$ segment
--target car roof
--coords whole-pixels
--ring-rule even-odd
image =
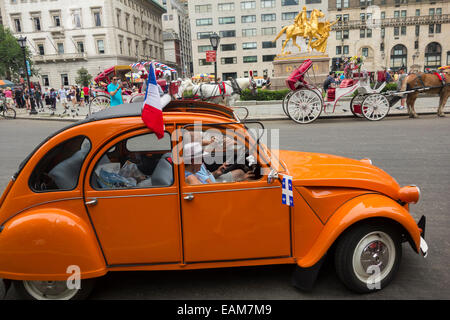
[[[57,135],[71,128],[85,124],[97,121],[129,117],[140,117],[143,104],[143,102],[137,102],[135,103],[129,103],[111,107],[88,116],[84,119],[71,124],[53,133],[46,138],[21,162],[17,171],[13,176],[14,180],[18,176],[29,160],[44,144]],[[228,118],[232,122],[238,122],[232,109],[222,105],[214,104],[202,101],[188,100],[176,100],[171,102],[163,109],[163,113],[196,113],[200,115],[214,115]]]

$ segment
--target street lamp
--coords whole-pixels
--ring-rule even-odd
[[[29,77],[27,64],[26,57],[26,50],[25,52],[27,38],[25,37],[20,36],[17,40],[22,50],[23,54],[25,70],[25,73],[27,78],[28,90],[28,94],[30,98],[31,108],[30,114],[37,114],[37,112],[35,108],[35,103],[33,95],[31,90],[30,79]]]
[[[210,42],[213,49],[216,53],[216,58],[214,62],[214,67],[215,83],[217,83],[217,49],[220,42],[220,38],[218,34],[217,36],[217,33],[214,33],[210,35]]]

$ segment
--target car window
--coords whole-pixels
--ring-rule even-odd
[[[91,144],[88,138],[84,136],[78,136],[62,143],[50,150],[39,162],[31,174],[29,184],[31,189],[36,192],[56,191],[65,190],[71,190],[75,188],[78,183],[81,168],[85,159],[91,148]]]
[[[166,132],[163,138],[159,140],[154,133],[145,134],[125,139],[119,142],[105,152],[95,166],[91,178],[91,186],[97,190],[125,189],[158,187],[169,186],[173,185],[174,180],[173,175],[173,166],[170,134]]]
[[[256,153],[245,144],[245,136],[246,134],[244,130],[236,131],[226,130],[226,128],[216,127],[203,127],[200,131],[191,127],[183,132],[183,158],[185,170],[184,175],[187,184],[230,183],[245,181],[257,180],[261,178],[260,166],[257,161]]]

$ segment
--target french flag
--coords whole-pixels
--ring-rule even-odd
[[[156,78],[153,62],[150,66],[147,82],[147,86],[145,99],[144,104],[142,111],[141,117],[143,121],[149,129],[153,131],[160,140],[164,135],[164,126],[162,110],[163,107],[161,101],[160,94]]]

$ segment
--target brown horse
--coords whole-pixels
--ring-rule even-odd
[[[420,73],[411,74],[406,77],[402,82],[401,91],[424,88],[425,87],[433,87],[432,89],[422,91],[425,93],[435,94],[439,94],[440,98],[439,105],[437,112],[437,116],[444,117],[445,115],[443,110],[448,98],[450,94],[450,74],[445,73],[441,73],[446,84],[444,87],[442,82],[436,74],[430,73],[426,73],[418,72]],[[417,91],[407,94],[407,103],[409,116],[412,118],[417,118],[418,116],[414,108],[414,104],[420,92]]]

